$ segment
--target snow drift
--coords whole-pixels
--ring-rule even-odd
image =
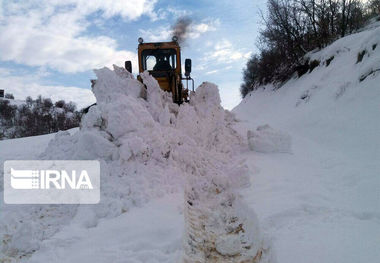
[[[242,162],[235,157],[238,152],[247,147],[246,142],[231,126],[236,121],[233,115],[221,107],[218,89],[214,84],[204,82],[191,96],[190,103],[179,106],[172,102],[171,94],[161,90],[156,80],[146,72],[141,74],[145,87],[124,69],[115,66],[113,71],[107,68],[96,70],[97,79],[93,90],[97,102],[82,119],[81,130],[71,136],[68,132],[59,132],[49,144],[41,158],[46,159],[64,160],[77,159],[87,160],[96,159],[101,161],[101,202],[94,206],[81,205],[77,206],[29,206],[24,208],[5,206],[1,215],[0,232],[3,240],[2,253],[10,257],[27,256],[39,249],[39,243],[57,232],[65,224],[75,224],[82,228],[95,227],[101,218],[115,217],[136,206],[140,206],[152,199],[160,197],[168,193],[182,192],[186,184],[186,197],[200,213],[208,218],[207,228],[219,237],[215,242],[210,242],[205,250],[198,246],[208,237],[204,236],[200,239],[192,239],[189,232],[185,234],[185,255],[203,259],[211,253],[216,257],[240,256],[246,259],[260,253],[263,259],[270,257],[268,251],[261,250],[263,245],[253,211],[249,210],[239,196],[238,189],[249,184],[247,169]],[[199,221],[200,217],[188,219]]]

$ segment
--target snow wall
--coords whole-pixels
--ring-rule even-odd
[[[98,159],[101,163],[101,202],[94,206],[79,205],[21,206],[6,207],[1,214],[0,229],[3,245],[0,252],[10,257],[27,256],[39,249],[39,243],[54,234],[63,226],[73,221],[86,228],[95,227],[100,218],[115,217],[136,206],[140,206],[150,200],[166,194],[185,191],[185,206],[184,261],[192,262],[270,262],[270,256],[261,238],[255,214],[244,203],[238,193],[238,189],[249,185],[248,170],[241,160],[236,159],[236,154],[247,147],[247,142],[231,127],[236,121],[233,114],[221,108],[218,88],[215,84],[204,82],[190,97],[190,102],[179,106],[172,102],[171,94],[161,90],[156,80],[146,72],[141,74],[144,85],[138,81],[125,69],[115,66],[113,71],[107,68],[96,70],[97,80],[93,90],[97,102],[82,119],[80,131],[71,136],[68,132],[59,132],[49,144],[41,158],[59,160],[91,160]]]

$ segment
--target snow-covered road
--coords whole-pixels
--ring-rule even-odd
[[[248,153],[244,155],[252,171],[256,171],[252,176],[252,187],[244,193],[245,198],[255,210],[260,220],[262,229],[272,238],[279,262],[291,263],[296,262],[377,262],[380,257],[380,212],[378,204],[380,184],[377,179],[380,166],[372,163],[359,163],[322,149],[311,142],[297,137],[293,137],[293,154],[276,154]]]

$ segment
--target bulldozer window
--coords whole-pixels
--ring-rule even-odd
[[[153,49],[151,50],[143,50],[142,53],[142,62],[143,70],[156,71],[164,71],[171,70],[176,68],[176,50],[174,49]]]

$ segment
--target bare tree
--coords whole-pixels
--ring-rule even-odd
[[[76,105],[71,102],[59,101],[53,104],[51,100],[39,96],[34,101],[31,97],[27,97],[25,103],[18,106],[10,104],[10,101],[6,100],[0,100],[0,139],[40,135],[59,131],[60,130],[66,130],[71,128],[78,127],[81,119],[81,113],[76,110]]]
[[[241,93],[243,97],[250,91],[254,89],[259,84],[265,84],[271,82],[282,82],[287,79],[298,69],[303,72],[307,71],[310,67],[309,62],[305,60],[304,55],[308,52],[315,49],[321,49],[338,38],[354,32],[363,26],[370,12],[365,11],[380,9],[380,0],[373,0],[366,9],[361,0],[268,0],[267,5],[267,16],[261,11],[262,20],[265,28],[260,32],[259,42],[260,44],[259,48],[260,52],[249,60],[246,67],[243,72],[243,83],[241,86]]]

